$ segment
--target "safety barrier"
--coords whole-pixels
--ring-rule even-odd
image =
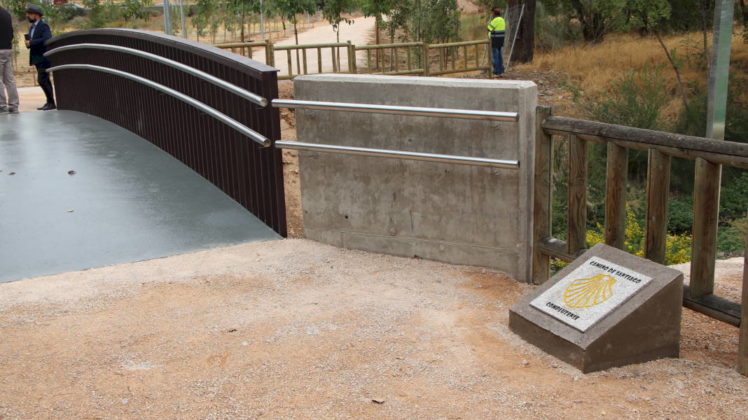
[[[513,122],[518,121],[518,113],[476,110],[416,107],[316,101],[290,100],[277,100],[272,101],[272,106],[276,108],[309,109],[351,112],[364,112],[416,116],[486,120]],[[274,146],[287,149],[346,154],[363,156],[380,157],[468,165],[515,169],[519,167],[519,162],[515,160],[505,160],[474,157],[392,150],[356,147],[277,140]]]
[[[84,112],[101,117],[134,132],[172,155],[206,178],[280,234],[286,236],[286,225],[281,153],[269,141],[280,136],[280,118],[277,110],[265,105],[277,95],[277,74],[274,68],[201,44],[155,33],[123,29],[99,29],[67,33],[49,40],[49,57],[53,65],[59,108]]]

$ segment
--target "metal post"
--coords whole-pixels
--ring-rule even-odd
[[[717,227],[719,216],[719,202],[721,175],[721,166],[697,157],[696,164],[694,195],[694,220],[693,243],[690,290],[692,297],[697,298],[713,293],[714,279],[714,263],[716,256],[716,247]],[[714,43],[712,61],[710,66],[707,117],[707,130],[706,137],[724,141],[727,96],[732,35],[734,0],[718,0],[716,3],[714,21]]]
[[[712,62],[710,67],[707,118],[707,130],[706,137],[720,140],[724,140],[729,70],[733,26],[734,0],[721,0],[716,4],[714,28],[715,28]]]
[[[264,1],[260,0],[260,39],[265,39],[265,27],[264,8]]]
[[[186,24],[186,20],[183,3],[184,0],[179,0],[180,18],[180,23],[181,27],[182,35],[184,38],[188,38],[188,30]]]
[[[170,7],[169,0],[164,0],[162,5],[163,9],[164,27],[164,33],[168,35],[172,35],[172,30],[170,14]]]

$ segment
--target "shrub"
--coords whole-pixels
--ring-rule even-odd
[[[625,242],[624,249],[630,253],[642,257],[644,256],[645,229],[644,224],[644,219],[636,214],[634,210],[630,208],[627,211],[627,218],[625,234]],[[691,236],[686,234],[668,234],[666,238],[666,251],[665,264],[668,265],[678,264],[690,261],[691,255]],[[595,244],[604,242],[604,227],[598,223],[594,229],[588,229],[586,236],[586,244],[588,248],[594,246]]]
[[[565,86],[572,94],[572,100],[582,107],[583,112],[590,118],[602,122],[656,130],[661,130],[666,127],[661,115],[663,110],[670,100],[665,80],[662,74],[663,66],[659,65],[652,67],[646,67],[638,71],[628,71],[619,79],[612,83],[608,91],[603,94],[588,96],[583,96],[583,88],[566,83]]]

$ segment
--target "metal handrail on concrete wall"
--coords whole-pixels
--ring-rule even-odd
[[[451,118],[516,122],[519,118],[518,113],[476,110],[418,107],[380,105],[317,101],[287,100],[277,99],[272,101],[272,107],[277,108],[283,108],[354,112],[365,112],[391,114],[409,116],[424,116],[442,118]],[[459,164],[473,166],[482,166],[515,169],[519,168],[519,162],[515,160],[506,160],[477,157],[463,156],[368,148],[278,140],[274,142],[275,147],[297,150],[347,154],[363,156],[377,157]]]

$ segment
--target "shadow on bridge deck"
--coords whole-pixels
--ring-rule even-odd
[[[277,239],[278,235],[229,197],[195,172],[137,135],[96,117],[69,111],[0,115],[0,283],[23,278],[167,256],[201,249],[250,241]]]

